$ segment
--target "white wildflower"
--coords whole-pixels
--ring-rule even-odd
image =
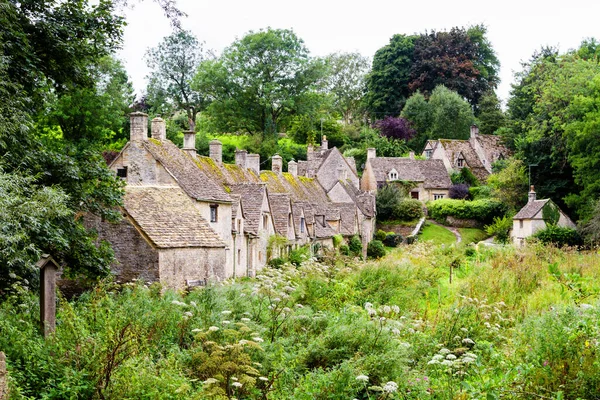
[[[196,307],[197,307],[197,306],[196,302],[192,301],[190,303],[191,306]]]
[[[225,310],[220,313],[223,315],[230,315],[232,312],[233,311]]]
[[[208,378],[207,380],[203,381],[203,384],[207,385],[212,384],[218,383],[218,380],[214,378]]]
[[[399,313],[400,309],[397,305],[392,305],[394,306],[391,306],[392,311],[395,313]]]
[[[260,380],[266,382],[269,380],[267,377],[262,376],[258,378]]]
[[[304,307],[302,304],[296,304],[296,307],[300,309]]]
[[[241,344],[242,346],[247,344],[248,342],[247,340],[243,339],[242,338],[239,342],[240,346]]]
[[[462,341],[462,343],[467,344],[474,345],[475,343],[472,339],[468,338],[464,338]]]
[[[219,327],[214,326],[210,326],[208,329],[209,332],[215,332],[219,330]]]
[[[367,309],[371,309],[373,306],[373,304],[369,302],[367,302],[364,304],[364,308]]]
[[[369,308],[367,310],[369,316],[373,316],[377,314],[377,311],[375,309]]]
[[[432,360],[441,361],[444,357],[444,356],[440,354],[437,354],[432,357]]]
[[[242,383],[238,382],[234,382],[233,381],[232,386],[239,388],[240,388],[244,385]]]
[[[281,301],[281,298],[277,297],[276,296],[273,300],[273,302],[274,302],[276,303]]]
[[[451,366],[453,365],[453,361],[449,360],[445,360],[441,362],[441,365],[447,366]]]
[[[457,357],[453,354],[448,354],[446,357],[447,360],[455,360]]]
[[[193,315],[191,312],[187,311],[188,312],[184,312],[184,316],[185,316],[189,318],[191,318]]]
[[[400,333],[401,333],[399,329],[395,328],[390,331],[395,335],[400,335]]]
[[[253,340],[254,341],[258,343],[264,342],[264,340],[262,338],[258,337],[254,337]]]
[[[446,348],[443,348],[439,350],[439,353],[443,355],[445,355],[451,353],[451,351]]]
[[[386,306],[383,307],[383,312],[387,314],[389,314],[391,311],[391,307],[386,305]]]
[[[386,393],[394,393],[397,391],[398,387],[398,386],[395,382],[391,381],[388,381],[383,387],[383,391]]]
[[[250,322],[251,320],[250,318],[244,317],[240,319],[242,320],[240,321],[245,322]]]
[[[356,380],[366,382],[368,382],[369,378],[368,376],[364,375],[358,375],[356,378]]]
[[[287,313],[291,312],[291,309],[287,307],[285,307],[284,306],[283,311]]]
[[[230,321],[228,320],[224,320],[223,319],[222,324],[226,325],[230,324]]]
[[[17,275],[11,272],[10,274],[9,272],[9,277],[12,279],[16,279],[17,276],[15,276]]]
[[[194,333],[202,332],[201,331],[201,329],[196,328],[191,331]]]

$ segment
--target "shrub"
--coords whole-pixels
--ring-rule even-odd
[[[462,183],[458,183],[460,184],[455,184],[450,187],[449,190],[449,197],[452,199],[470,199],[469,185]]]
[[[563,246],[577,246],[582,244],[582,239],[576,230],[571,228],[549,225],[544,229],[536,232],[532,237],[537,239],[544,244],[553,244],[560,247]]]
[[[379,231],[378,229],[374,237],[375,240],[384,241],[387,235],[387,233],[386,232],[380,229]]]
[[[278,257],[270,259],[267,263],[267,265],[273,268],[280,268],[285,264],[285,260],[282,258],[281,258]]]
[[[490,187],[488,186],[475,186],[469,188],[469,193],[471,200],[487,199],[491,197],[492,197],[492,191]]]
[[[401,192],[396,185],[387,185],[377,191],[376,199],[376,203],[377,215],[380,220],[390,220],[394,218],[394,211],[397,207],[401,200],[402,196]]]
[[[385,256],[386,252],[385,248],[382,242],[378,240],[374,240],[370,242],[369,243],[367,249],[367,257],[372,258],[381,258],[381,257]]]
[[[405,199],[399,203],[394,210],[394,218],[401,221],[412,221],[421,218],[423,215],[423,207],[422,203],[418,200],[414,199]]]
[[[385,246],[390,247],[396,247],[400,244],[402,243],[403,238],[401,235],[392,233],[387,235],[382,242]]]
[[[429,215],[434,219],[440,222],[444,222],[448,216],[461,219],[472,219],[488,224],[493,222],[494,217],[501,217],[506,213],[507,209],[506,205],[498,200],[488,199],[482,199],[473,201],[449,199],[442,199],[428,203],[428,207]]]
[[[288,258],[291,263],[296,266],[298,266],[309,258],[309,249],[306,245],[302,247],[298,248],[291,251]]]
[[[342,235],[338,234],[339,235],[334,235],[332,239],[333,240],[333,244],[334,248],[338,248],[343,242],[343,239]]]
[[[470,186],[478,186],[479,182],[478,180],[469,168],[465,167],[460,169],[460,171],[454,171],[451,175],[451,180],[453,184],[467,184]]]
[[[362,253],[363,248],[362,247],[362,243],[359,237],[355,235],[350,240],[348,244],[349,250],[351,254],[352,255],[356,256],[360,256]]]
[[[339,249],[340,254],[344,255],[345,256],[350,256],[351,254],[349,246],[344,244],[345,245],[341,245]]]
[[[513,222],[511,217],[507,215],[503,217],[495,217],[492,224],[485,227],[486,233],[491,236],[496,236],[495,240],[500,243],[508,243],[510,238],[509,233],[512,227]]]

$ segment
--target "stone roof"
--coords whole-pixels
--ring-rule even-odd
[[[463,140],[440,139],[439,142],[443,147],[450,162],[453,168],[458,169],[457,165],[457,161],[459,158],[463,158],[467,165],[466,165],[480,181],[484,182],[489,175],[489,173],[469,141]]]
[[[268,195],[270,204],[276,233],[283,236],[287,237],[288,232],[288,228],[290,208],[290,198],[288,194],[282,193],[273,193],[269,192]]]
[[[152,155],[159,162],[171,173],[183,190],[191,197],[198,200],[222,202],[231,202],[231,198],[222,186],[216,183],[205,174],[203,170],[198,168],[197,164],[193,158],[188,154],[184,152],[171,142],[167,140],[163,141],[159,141],[154,139],[148,139],[143,141],[143,145]]]
[[[314,227],[315,225],[315,234],[316,238],[322,239],[323,238],[328,238],[332,237],[337,234],[336,232],[326,221],[324,225],[323,225],[320,220],[316,217]]]
[[[350,182],[346,181],[340,181],[341,184],[354,203],[362,213],[364,215],[367,217],[373,217],[375,213],[375,196],[370,193],[361,191],[357,188]]]
[[[354,205],[349,203],[333,203],[338,209],[340,213],[340,233],[345,236],[350,236],[356,234],[356,209]]]
[[[500,158],[505,158],[511,156],[512,152],[503,144],[503,137],[496,135],[483,135],[479,134],[475,136],[475,140],[477,140],[484,152],[487,159],[492,163],[496,161]]]
[[[423,182],[425,188],[450,188],[451,182],[442,160],[417,160],[408,158],[388,157],[377,157],[368,160],[373,170],[377,182],[384,182],[388,181],[389,173],[393,168],[398,174],[398,180],[417,182]]]
[[[525,219],[533,219],[542,209],[550,199],[545,199],[543,200],[534,200],[527,203],[513,218],[514,220]],[[535,218],[540,220],[541,218]]]
[[[244,226],[246,231],[254,235],[258,235],[259,234],[258,230],[260,225],[261,212],[265,194],[265,185],[261,183],[247,183],[245,184],[237,184],[231,185],[231,189],[232,193],[240,195],[245,219]]]
[[[320,203],[324,203],[328,202],[328,197],[324,190],[315,178],[308,178],[300,176],[294,176],[289,173],[276,174],[270,171],[261,171],[260,179],[266,183],[269,193],[286,193],[290,195],[290,199],[295,202],[303,201]]]
[[[153,243],[157,248],[208,247],[225,247],[225,245],[217,234],[212,229],[209,224],[202,216],[194,201],[187,196],[181,188],[174,186],[153,187],[149,186],[127,186],[125,189],[124,208],[137,226]]]
[[[344,157],[347,163],[348,163],[352,170],[357,176],[358,174],[356,164],[354,157]]]

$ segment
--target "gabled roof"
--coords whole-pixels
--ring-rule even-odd
[[[161,141],[153,139],[142,140],[143,145],[156,160],[160,162],[175,179],[184,191],[191,197],[197,200],[224,202],[231,202],[231,199],[225,190],[223,186],[218,184],[207,176],[202,169],[199,169],[194,159],[188,154],[184,152],[171,142],[167,140]]]
[[[340,181],[340,183],[354,203],[362,213],[364,215],[368,217],[373,217],[375,213],[375,196],[370,193],[361,191],[357,188],[350,182],[346,181]]]
[[[479,134],[475,136],[475,140],[477,140],[484,152],[487,159],[491,162],[496,161],[500,156],[507,157],[513,153],[503,144],[503,137],[496,135],[483,135]]]
[[[288,234],[290,206],[290,198],[288,194],[280,193],[273,193],[269,192],[268,194],[269,200],[271,207],[272,214],[275,230],[279,235],[286,236]]]
[[[489,173],[478,156],[476,152],[469,141],[465,140],[441,139],[440,138],[439,143],[445,151],[448,158],[451,163],[453,168],[457,167],[456,162],[458,158],[462,158],[466,161],[467,166],[480,181],[485,181],[489,175]]]
[[[315,178],[298,177],[288,173],[277,174],[271,171],[261,171],[260,179],[266,183],[269,193],[287,193],[293,202],[302,201],[324,203],[328,202],[327,194]]]
[[[124,208],[135,224],[157,248],[208,247],[225,247],[224,243],[202,216],[194,201],[187,196],[182,189],[176,186],[162,186],[158,187],[144,186],[127,186],[125,189]]]
[[[340,213],[340,233],[345,236],[353,235],[356,231],[356,209],[354,205],[347,203],[334,203],[334,206],[337,207]]]
[[[398,173],[398,180],[417,182],[423,182],[425,188],[450,188],[451,182],[442,160],[417,160],[408,158],[388,157],[376,157],[368,160],[371,166],[377,182],[384,182],[388,181],[388,174],[394,168]]]
[[[528,202],[513,218],[513,220],[526,219],[533,219],[542,209],[550,199],[545,199],[543,200],[536,200]],[[541,217],[535,219],[542,219]]]
[[[245,220],[244,225],[246,231],[257,236],[260,223],[262,206],[266,192],[265,191],[265,185],[261,183],[247,183],[245,184],[237,184],[231,185],[231,192],[240,196],[244,213]]]

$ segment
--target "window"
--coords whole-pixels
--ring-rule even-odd
[[[388,176],[389,180],[397,180],[398,178],[398,174],[396,170],[394,169],[393,169],[389,172]]]
[[[442,199],[445,198],[445,194],[438,194],[440,193],[436,194],[434,192],[434,200]]]
[[[521,219],[520,218],[519,223],[520,229],[523,229],[523,220]]]
[[[411,198],[413,199],[417,199],[418,201],[419,197],[419,193],[418,191],[414,191],[409,194],[411,194]]]
[[[464,167],[464,162],[465,160],[461,158],[457,159],[457,166],[460,167]]]
[[[303,233],[305,232],[305,218],[303,217],[301,217],[300,222],[300,232]]]
[[[425,155],[426,159],[430,159],[432,156],[432,150],[430,149],[426,150],[425,151]]]
[[[266,215],[263,215],[263,229],[267,229],[268,225],[268,215],[264,214]]]
[[[218,221],[218,205],[210,205],[210,222],[214,222],[213,223]]]
[[[288,227],[291,227],[292,225],[292,213],[289,213],[288,218]]]
[[[122,167],[124,168],[118,168],[117,171],[117,177],[126,178],[127,176],[127,166]]]
[[[240,265],[241,263],[241,251],[242,250],[238,249],[237,260],[237,264]]]

